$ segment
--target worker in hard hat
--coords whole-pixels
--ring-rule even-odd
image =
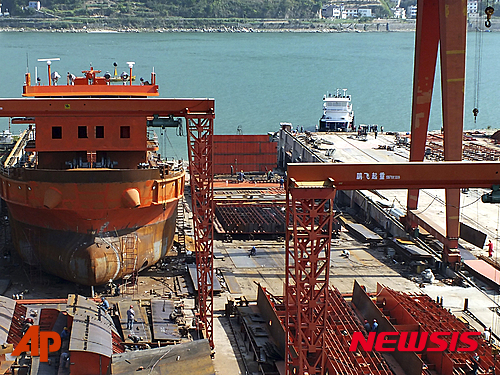
[[[61,341],[65,341],[70,339],[69,338],[70,335],[68,327],[64,327],[60,334],[61,340]]]
[[[127,329],[132,330],[133,330],[133,326],[135,318],[135,312],[133,309],[133,305],[130,305],[130,307],[127,311]]]
[[[101,297],[101,303],[100,307],[106,312],[108,311],[110,306],[108,301],[107,301],[105,297]]]

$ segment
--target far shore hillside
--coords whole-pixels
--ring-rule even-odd
[[[31,32],[35,31],[44,32],[99,32],[103,33],[110,32],[318,32],[359,32],[415,32],[415,20],[376,19],[369,22],[360,22],[353,20],[299,20],[295,19],[281,20],[234,19],[196,18],[163,18],[151,19],[138,17],[116,18],[97,17],[68,19],[62,18],[32,18],[0,17],[0,31],[7,32]],[[499,22],[492,22],[491,28],[482,31],[500,31],[500,26]],[[469,24],[469,31],[476,31],[475,25]]]

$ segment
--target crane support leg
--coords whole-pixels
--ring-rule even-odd
[[[445,0],[440,0],[440,50],[441,66],[444,143],[444,153],[445,161],[462,161],[463,124],[464,118],[465,57],[466,43],[467,7],[467,1]],[[444,263],[455,263],[460,261],[460,254],[458,250],[459,227],[460,193],[459,189],[446,189],[446,224],[448,243],[444,243],[443,259]]]
[[[206,337],[209,341],[211,348],[214,349],[213,332],[213,220],[214,216],[213,185],[213,116],[201,115],[186,115],[190,179],[193,215],[197,273],[198,291],[198,305],[199,317]]]
[[[313,375],[320,375],[325,374],[325,368],[327,351],[325,342],[329,301],[329,273],[331,240],[333,217],[333,201],[335,194],[335,189],[331,180],[325,185],[317,186],[305,185],[289,180],[289,193],[287,197],[287,220],[288,226],[286,234],[286,267],[285,296],[287,341],[286,350],[287,374],[300,375],[306,374]]]
[[[416,27],[414,71],[413,96],[412,108],[411,129],[410,161],[420,162],[424,160],[426,142],[435,74],[437,57],[439,42],[439,9],[437,1],[422,0],[418,0],[417,7],[418,7]],[[414,210],[418,208],[419,189],[408,189],[407,210]],[[415,227],[416,223],[408,223],[410,227]]]
[[[419,0],[418,5],[414,83],[412,117],[412,134],[410,154],[410,161],[415,162],[422,161],[424,157],[428,124],[432,95],[438,44],[440,45],[442,101],[444,143],[444,153],[446,161],[462,161],[462,147],[464,107],[465,58],[466,40],[467,4],[465,0],[458,1],[450,0]],[[447,263],[455,263],[460,261],[460,256],[458,252],[460,191],[456,189],[446,189],[446,220],[447,240],[444,244],[443,261]],[[410,189],[408,193],[407,206],[408,211],[418,209],[418,190]],[[409,221],[408,226],[415,227],[417,223]]]

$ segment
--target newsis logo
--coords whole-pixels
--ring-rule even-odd
[[[48,362],[48,356],[49,352],[57,352],[61,347],[61,337],[57,332],[49,331],[44,331],[40,332],[39,326],[33,325],[26,331],[21,340],[12,353],[12,356],[19,356],[21,353],[31,351],[32,357],[40,356],[40,362]]]
[[[350,352],[357,351],[359,346],[365,351],[391,352],[395,351],[408,352],[420,352],[424,351],[433,352],[442,352],[446,350],[452,352],[456,351],[461,352],[471,352],[476,350],[478,346],[478,342],[472,338],[475,336],[480,336],[481,332],[434,332],[430,334],[426,332],[419,333],[417,332],[370,332],[367,339],[362,332],[354,332],[349,350]]]

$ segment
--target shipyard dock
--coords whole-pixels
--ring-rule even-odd
[[[19,311],[26,307],[25,316],[46,316],[43,309],[73,309],[75,318],[91,310],[97,320],[103,315],[97,307],[103,295],[111,305],[110,314],[117,331],[111,331],[114,353],[110,363],[111,373],[122,374],[134,373],[152,361],[158,361],[158,369],[205,374],[284,374],[284,331],[280,326],[285,280],[285,215],[286,193],[283,184],[284,170],[266,160],[254,172],[247,170],[243,179],[230,170],[230,163],[220,163],[214,183],[215,219],[214,228],[214,353],[197,331],[196,297],[197,289],[190,190],[186,187],[184,199],[179,204],[175,251],[159,263],[138,274],[115,283],[112,289],[105,285],[91,289],[68,282],[24,264],[11,248],[8,221],[4,219],[0,236],[4,251],[0,264],[2,271],[3,307],[12,313],[12,321],[21,319]],[[435,330],[438,324],[451,330],[470,330],[482,332],[490,326],[492,343],[500,338],[498,295],[498,231],[499,223],[498,206],[482,204],[480,199],[487,189],[469,189],[461,191],[461,220],[466,238],[459,241],[463,262],[460,270],[454,272],[441,266],[442,244],[422,227],[417,234],[407,233],[398,218],[405,214],[406,190],[385,190],[337,191],[335,217],[338,222],[331,242],[330,265],[330,285],[335,292],[332,297],[345,331],[354,333],[365,318],[377,318],[382,325],[412,317],[413,323]],[[404,134],[370,132],[361,138],[355,133],[298,133],[282,129],[275,134],[260,140],[276,150],[278,163],[303,162],[325,162],[390,163],[408,161],[410,138]],[[409,367],[421,366],[426,374],[448,374],[449,368],[463,368],[465,372],[470,364],[468,356],[440,358],[448,370],[439,369],[432,357],[401,358],[396,355],[359,359],[338,346],[338,353],[349,368],[357,361],[365,361],[366,367],[379,366],[387,374],[421,374]],[[426,189],[421,191],[418,214],[431,223],[436,232],[444,235],[445,206],[443,191]],[[498,160],[499,151],[489,135],[480,132],[465,136],[465,147],[471,160]],[[414,310],[390,314],[386,304],[411,305],[416,300],[447,318],[433,324],[430,313],[416,314]],[[428,136],[429,149],[426,159],[430,162],[442,160],[440,133]],[[134,329],[128,330],[126,311],[131,305],[136,313]],[[491,258],[484,249],[487,240],[493,240],[495,252]],[[64,324],[53,314],[52,330],[59,331]],[[490,364],[488,344],[482,342],[484,363]],[[83,345],[81,350],[109,352],[109,349]],[[87,328],[73,323],[72,330],[83,334]],[[426,280],[421,273],[430,269],[434,280]],[[9,334],[21,329],[20,324],[8,328]],[[36,373],[41,374],[47,368],[40,364]],[[186,350],[192,354],[179,364]],[[2,324],[7,330],[8,317]]]

